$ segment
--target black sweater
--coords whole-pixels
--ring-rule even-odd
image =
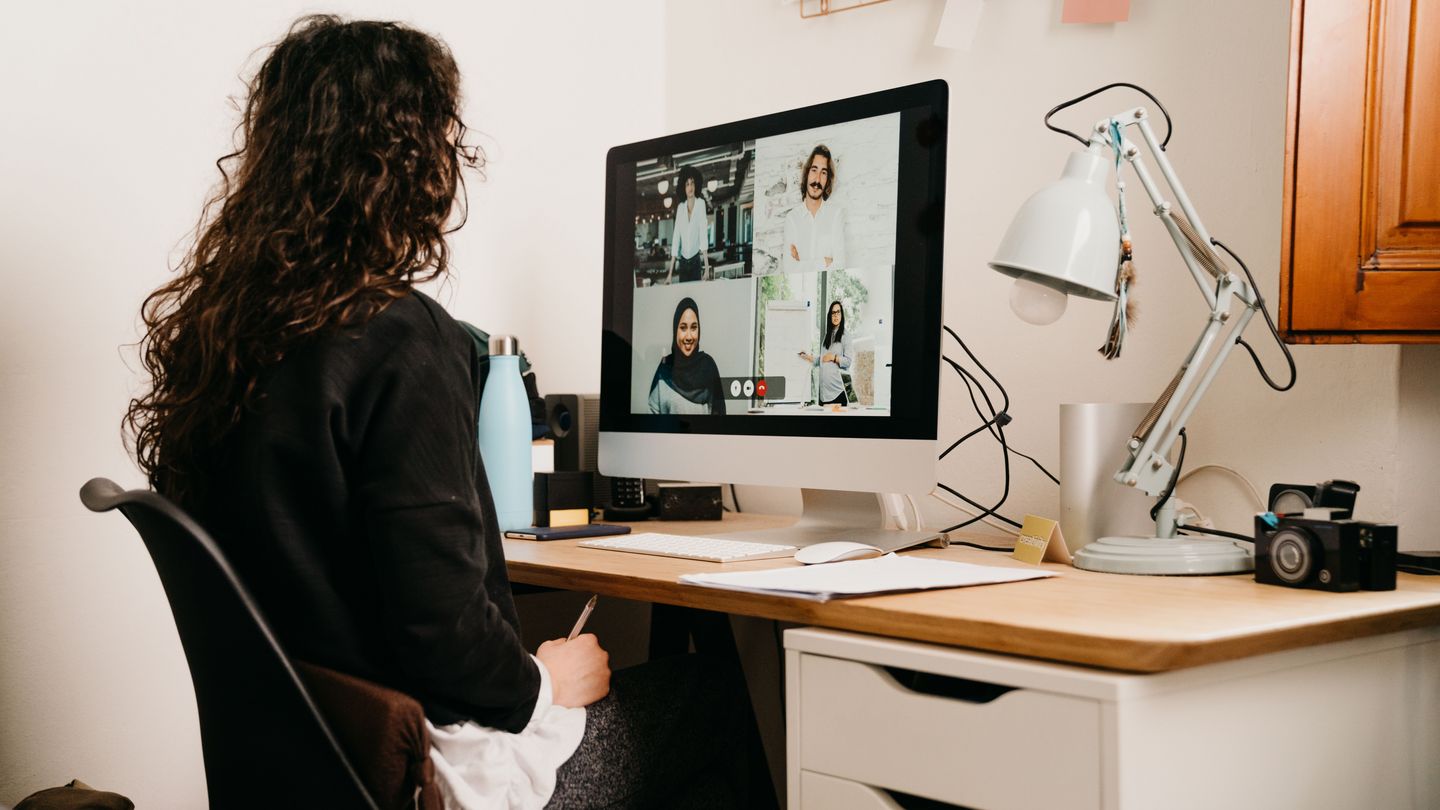
[[[468,719],[503,730],[520,731],[533,713],[539,686],[539,671],[522,646],[493,506],[477,446],[479,363],[471,338],[436,302],[417,291],[397,301],[362,327],[312,340],[295,349],[260,379],[261,402],[207,459],[205,493],[185,507],[215,536],[291,656],[392,686],[419,699],[431,720],[441,725]]]

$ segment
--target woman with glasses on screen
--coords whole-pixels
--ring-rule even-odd
[[[830,305],[825,335],[819,356],[804,352],[798,353],[801,358],[819,368],[819,403],[823,405],[845,405],[849,402],[841,370],[849,369],[852,363],[851,340],[845,329],[845,318],[843,304],[837,300]]]
[[[236,150],[224,159],[220,188],[206,209],[177,276],[146,299],[141,357],[152,384],[126,412],[138,462],[155,488],[187,510],[214,536],[291,656],[384,684],[415,697],[425,709],[440,792],[447,807],[638,806],[687,801],[687,785],[736,785],[722,800],[741,806],[768,791],[741,757],[749,745],[735,673],[692,656],[657,662],[611,676],[608,657],[593,634],[544,642],[532,656],[523,645],[494,508],[475,439],[481,360],[463,327],[414,285],[446,275],[463,169],[477,167],[482,156],[464,143],[458,68],[444,43],[403,25],[315,16],[300,19],[268,55],[248,87]],[[650,757],[651,748],[677,755]]]
[[[725,414],[724,395],[717,366],[712,357],[699,348],[701,335],[698,304],[687,296],[677,304],[672,321],[671,350],[659,363],[652,379],[648,398],[649,412],[657,414]]]

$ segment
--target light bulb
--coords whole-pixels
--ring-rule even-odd
[[[663,199],[664,207],[667,209],[671,208],[673,204],[673,198],[668,196]]]
[[[669,190],[670,184],[668,179],[662,179],[657,184],[657,189],[660,194],[665,194]]]
[[[1048,325],[1059,319],[1066,309],[1067,295],[1049,286],[1020,276],[1015,282],[1010,295],[1010,305],[1015,314],[1023,320],[1034,325]]]

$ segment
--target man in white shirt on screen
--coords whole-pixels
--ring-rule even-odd
[[[801,175],[802,202],[786,214],[784,227],[785,257],[784,268],[786,272],[809,272],[842,268],[845,264],[844,212],[837,202],[831,200],[835,184],[835,165],[830,151],[824,144],[818,144],[812,150]]]

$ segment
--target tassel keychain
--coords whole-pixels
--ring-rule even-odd
[[[1136,273],[1132,260],[1132,243],[1127,233],[1122,238],[1121,258],[1117,270],[1115,289],[1117,298],[1110,328],[1106,341],[1099,351],[1107,359],[1115,359],[1120,356],[1128,329],[1135,317],[1135,303],[1129,294],[1129,289],[1136,281]]]
[[[1107,339],[1099,351],[1107,360],[1118,358],[1121,354],[1129,326],[1134,322],[1136,311],[1135,302],[1130,296],[1130,288],[1136,281],[1136,272],[1133,262],[1132,242],[1129,231],[1124,193],[1126,184],[1120,178],[1123,142],[1118,122],[1112,119],[1110,123],[1110,142],[1115,155],[1116,168],[1117,214],[1119,224],[1121,249],[1116,271],[1115,290],[1117,298]]]

